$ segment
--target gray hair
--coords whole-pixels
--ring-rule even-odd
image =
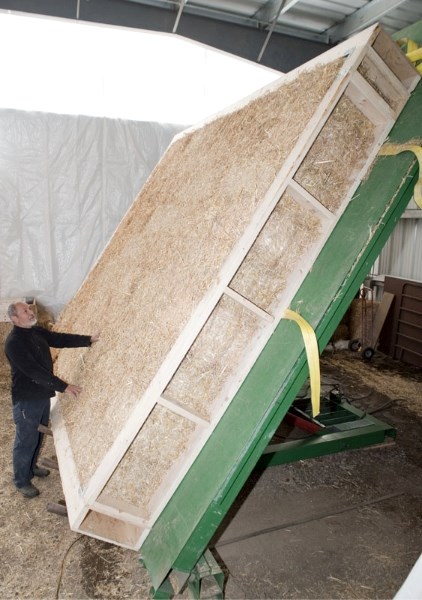
[[[13,303],[9,305],[7,310],[7,314],[10,320],[12,317],[16,317],[17,315],[17,303]]]

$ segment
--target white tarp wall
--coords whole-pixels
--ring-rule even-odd
[[[80,116],[62,115],[3,109],[0,115],[0,298],[33,296],[56,316],[73,296],[101,252],[150,173],[181,126]]]
[[[278,72],[175,35],[30,15],[0,10],[0,53],[8,59],[0,62],[2,89],[0,96],[0,300],[12,297],[33,296],[56,316],[77,290],[155,165],[177,132],[236,101],[281,76]]]

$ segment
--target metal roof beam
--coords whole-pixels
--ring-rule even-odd
[[[263,24],[271,24],[278,19],[278,17],[286,12],[299,2],[299,0],[267,0],[267,2],[259,9],[255,13],[252,18],[257,20]]]
[[[272,34],[276,24],[279,16],[283,8],[286,3],[286,0],[282,0],[278,2],[278,6],[277,11],[273,14],[272,18],[272,22],[265,40],[260,52],[257,58],[257,62],[260,62],[261,59],[263,54]]]
[[[273,21],[281,7],[285,2],[287,0],[267,0],[264,5],[255,12],[251,18],[258,21],[263,24],[267,24]]]
[[[174,26],[172,32],[175,33],[176,33],[179,22],[184,8],[188,0],[179,0],[179,6],[177,15]]]
[[[184,8],[184,13],[206,18],[217,20],[255,29],[259,29],[261,24],[253,17],[244,16],[212,8],[196,6],[188,3]],[[277,23],[273,31],[280,34],[325,44],[329,44],[327,32],[320,33]],[[176,2],[167,0],[128,0],[134,3],[170,10],[174,10],[176,6]]]
[[[373,0],[344,19],[341,23],[330,28],[326,32],[328,35],[330,42],[336,42],[343,40],[356,33],[377,22],[384,16],[404,3],[407,0]]]
[[[262,48],[257,58],[257,62],[260,62],[264,52],[267,46],[272,34],[276,27],[280,15],[286,12],[300,1],[298,0],[268,0],[260,10],[255,13],[254,18],[258,18],[258,20],[268,19],[270,27]]]
[[[281,11],[280,14],[284,14],[285,13],[289,10],[300,1],[298,0],[287,0],[289,1],[285,1]]]

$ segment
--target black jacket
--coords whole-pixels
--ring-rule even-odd
[[[12,399],[14,403],[21,400],[45,400],[53,396],[55,391],[64,392],[68,384],[53,374],[53,366],[50,348],[79,347],[91,345],[90,336],[52,332],[40,327],[25,328],[14,326],[7,338],[5,344],[5,353],[11,366],[12,376]]]

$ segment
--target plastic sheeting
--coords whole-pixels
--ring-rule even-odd
[[[74,295],[105,246],[149,175],[176,133],[182,130],[180,126],[77,116],[71,116],[0,109],[0,298],[34,297],[56,316]]]

